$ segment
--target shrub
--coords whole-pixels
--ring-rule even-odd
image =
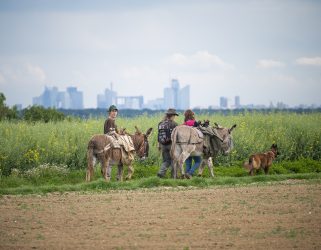
[[[23,110],[23,118],[24,120],[33,122],[40,121],[46,122],[46,123],[50,121],[61,121],[65,119],[65,115],[62,113],[53,108],[47,108],[47,109],[41,106],[32,106]]]

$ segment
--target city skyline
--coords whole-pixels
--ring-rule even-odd
[[[117,1],[85,0],[73,1],[1,0],[0,5],[0,92],[5,93],[7,105],[21,104],[25,107],[32,104],[32,97],[40,95],[45,86],[57,86],[60,90],[70,86],[75,86],[84,93],[84,108],[94,108],[97,104],[97,94],[102,92],[113,82],[122,96],[143,96],[146,103],[153,102],[157,105],[160,94],[172,78],[178,79],[183,83],[190,86],[190,107],[206,107],[219,105],[220,96],[231,98],[239,95],[243,103],[262,105],[268,106],[272,103],[283,102],[292,107],[302,105],[321,105],[321,33],[321,2],[312,0],[302,1],[253,1],[249,0],[231,1],[190,0],[156,1],[139,0],[135,1]]]
[[[114,91],[113,83],[110,84],[110,88],[106,88],[103,94],[97,94],[97,105],[95,108],[105,109],[112,105],[116,105],[120,109],[151,109],[151,110],[172,108],[181,109],[190,109],[190,101],[189,84],[181,88],[179,81],[176,79],[172,79],[170,86],[163,88],[163,96],[145,103],[143,96],[127,96],[119,95],[115,89]],[[70,86],[66,88],[66,91],[60,91],[57,86],[50,87],[46,86],[43,93],[39,96],[33,98],[32,104],[42,106],[46,108],[75,109],[83,109],[83,92],[77,90],[77,87]],[[156,101],[158,105],[154,105]]]
[[[192,107],[189,105],[190,101],[189,84],[181,88],[178,79],[172,79],[170,86],[164,88],[163,96],[155,99],[144,102],[144,96],[126,96],[118,95],[117,91],[114,90],[113,83],[110,84],[110,88],[106,88],[103,94],[97,94],[97,106],[91,108],[106,109],[111,105],[117,105],[118,108],[123,109],[136,109],[165,110],[169,108],[175,108],[179,110],[194,109],[257,109],[276,108],[280,109],[291,108],[321,108],[321,106],[311,105],[305,105],[291,106],[281,101],[267,105],[261,104],[245,103],[241,102],[241,96],[236,96],[232,97],[220,96],[217,104],[211,105],[207,107],[202,107],[198,106]],[[73,109],[86,109],[83,105],[83,92],[78,90],[77,87],[71,86],[67,87],[65,91],[61,91],[55,86],[50,87],[46,86],[41,96],[33,97],[32,105],[38,105],[46,107],[44,108]],[[18,104],[19,110],[22,106]]]

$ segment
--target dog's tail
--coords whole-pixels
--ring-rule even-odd
[[[253,161],[252,157],[250,157],[248,161],[244,162],[243,166],[245,166],[243,167],[249,171],[254,167],[252,165]]]

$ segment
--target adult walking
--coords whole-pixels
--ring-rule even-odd
[[[201,156],[190,156],[186,159],[185,163],[186,167],[186,172],[185,174],[186,178],[191,178],[193,175],[196,169],[200,166],[201,160]],[[195,127],[199,126],[195,119],[195,115],[193,111],[189,109],[185,111],[184,116],[184,125]],[[192,166],[192,164],[194,160],[194,164]]]
[[[172,171],[171,170],[172,178],[174,173],[173,169],[171,165],[172,164],[171,155],[170,157],[171,143],[172,145],[171,139],[171,135],[172,131],[178,124],[174,121],[176,117],[178,114],[175,109],[171,108],[170,107],[165,114],[165,116],[162,121],[158,124],[158,137],[159,149],[161,150],[162,154],[162,159],[163,161],[158,173],[157,172],[157,176],[161,178],[165,177],[167,169],[171,167]]]

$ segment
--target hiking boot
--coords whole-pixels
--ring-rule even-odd
[[[157,177],[162,178],[164,178],[164,176],[159,173],[157,173]]]

